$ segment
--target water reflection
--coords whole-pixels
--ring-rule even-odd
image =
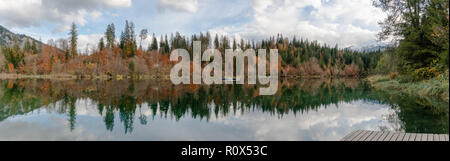
[[[60,81],[36,80],[0,81],[0,139],[5,140],[149,140],[337,140],[353,130],[360,129],[439,133],[448,133],[448,103],[432,98],[422,98],[414,96],[406,96],[399,93],[388,93],[371,90],[358,80],[348,79],[318,80],[282,80],[277,93],[272,96],[258,96],[258,85],[217,85],[213,86],[191,85],[181,85],[175,86],[168,82],[144,81]]]

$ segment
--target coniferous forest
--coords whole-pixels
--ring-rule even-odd
[[[383,51],[356,51],[340,48],[336,45],[321,44],[316,41],[295,37],[289,38],[279,34],[260,41],[238,40],[226,36],[212,35],[208,32],[186,36],[179,33],[161,36],[159,41],[153,33],[151,42],[146,49],[140,45],[141,40],[146,38],[148,33],[146,29],[142,30],[138,36],[135,32],[134,22],[125,21],[125,27],[121,32],[118,43],[116,39],[116,31],[113,23],[108,25],[104,36],[91,52],[77,51],[77,29],[74,23],[67,39],[61,39],[44,44],[36,45],[36,41],[26,41],[24,47],[20,48],[17,43],[11,48],[7,47],[3,48],[2,73],[14,73],[34,75],[65,74],[81,77],[108,75],[114,77],[118,75],[128,76],[159,75],[168,75],[167,70],[176,62],[170,62],[168,58],[171,52],[176,49],[186,49],[192,56],[193,48],[192,41],[201,41],[202,54],[208,48],[218,49],[224,55],[225,49],[242,50],[252,49],[256,50],[261,49],[278,49],[282,76],[304,76],[327,77],[356,77],[365,76],[373,72]]]

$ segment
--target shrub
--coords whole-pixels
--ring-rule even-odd
[[[24,64],[24,53],[18,49],[8,48],[4,48],[3,51],[3,53],[5,57],[6,61],[14,66],[14,68],[18,68],[19,66]]]
[[[134,57],[131,60],[130,58],[130,62],[133,62],[134,66],[134,71],[135,73],[133,74],[140,74],[138,75],[147,74],[149,73],[149,68],[145,59],[144,58]]]
[[[0,45],[0,72],[3,72],[4,67],[6,66],[5,62],[5,58],[2,52],[2,49]]]
[[[412,72],[412,77],[413,75],[414,80],[418,80],[429,79],[434,77],[437,76],[440,72],[439,68],[435,67],[425,67],[417,69]]]
[[[390,79],[396,79],[398,75],[398,73],[396,72],[390,72],[389,77],[390,75]]]

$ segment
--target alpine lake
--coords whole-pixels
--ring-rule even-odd
[[[14,80],[0,80],[0,140],[164,140],[186,141],[195,140],[270,141],[284,140],[301,141],[336,141],[355,130],[396,131],[418,133],[449,134],[449,103],[439,99],[409,95],[395,91],[380,91],[370,88],[366,82],[356,79],[280,79],[277,94],[269,96],[259,96],[259,85],[174,85],[169,81],[145,80],[138,81],[124,80],[38,80],[34,79]]]

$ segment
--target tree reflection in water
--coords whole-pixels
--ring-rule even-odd
[[[147,119],[151,119],[158,115],[163,118],[171,117],[178,121],[181,117],[189,116],[193,118],[207,121],[212,117],[226,116],[231,113],[235,114],[239,110],[243,115],[247,111],[258,110],[271,115],[276,115],[280,118],[289,113],[297,114],[328,107],[340,103],[361,100],[390,106],[396,112],[384,118],[398,125],[394,130],[411,132],[448,133],[448,103],[432,98],[426,98],[393,92],[389,93],[370,89],[361,81],[354,79],[316,79],[312,80],[281,80],[278,91],[274,96],[259,96],[258,85],[173,85],[169,82],[161,81],[97,81],[85,80],[69,81],[47,80],[32,80],[0,81],[0,122],[12,116],[25,114],[31,111],[42,108],[56,111],[62,114],[67,114],[70,130],[75,129],[77,120],[76,108],[82,105],[77,105],[77,100],[84,99],[89,99],[95,102],[98,112],[102,116],[107,130],[113,131],[114,127],[115,114],[118,114],[119,119],[123,124],[126,133],[132,133],[135,116],[141,125],[149,124]],[[141,112],[144,104],[151,110],[151,118]]]

